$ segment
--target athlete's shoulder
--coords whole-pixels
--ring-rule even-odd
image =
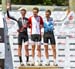
[[[54,18],[50,17],[50,21],[53,21],[53,19]]]
[[[30,18],[34,17],[32,16],[28,17]]]
[[[42,22],[43,22],[43,18],[40,16],[38,16]]]
[[[41,20],[43,18],[41,16],[37,16],[40,17]]]
[[[33,16],[31,16],[27,19],[30,20],[31,20]]]
[[[21,20],[21,16],[20,18],[19,16],[18,21]]]
[[[43,18],[40,16],[39,15],[40,19],[40,24],[43,25]]]
[[[25,20],[28,20],[27,16],[26,18],[25,16]]]
[[[32,23],[32,17],[34,16],[30,16],[28,19],[28,23]]]
[[[31,20],[33,16],[31,16],[27,19],[30,21]]]

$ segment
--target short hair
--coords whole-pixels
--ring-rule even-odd
[[[22,9],[20,10],[26,12],[26,9]]]
[[[39,12],[39,8],[35,7],[34,6],[33,10],[37,10],[37,12]]]
[[[48,9],[48,10],[45,11],[48,12],[51,14],[51,10]]]

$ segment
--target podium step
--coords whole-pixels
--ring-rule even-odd
[[[25,66],[27,67],[23,66],[18,68],[19,69],[61,69],[59,67],[51,66]]]

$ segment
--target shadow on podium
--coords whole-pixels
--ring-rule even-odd
[[[57,66],[22,66],[17,69],[64,69]]]

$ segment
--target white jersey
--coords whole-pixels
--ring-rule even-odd
[[[35,17],[33,16],[29,18],[29,25],[31,25],[31,34],[41,34],[41,28],[40,27],[43,23],[43,21],[41,17],[39,16]]]

